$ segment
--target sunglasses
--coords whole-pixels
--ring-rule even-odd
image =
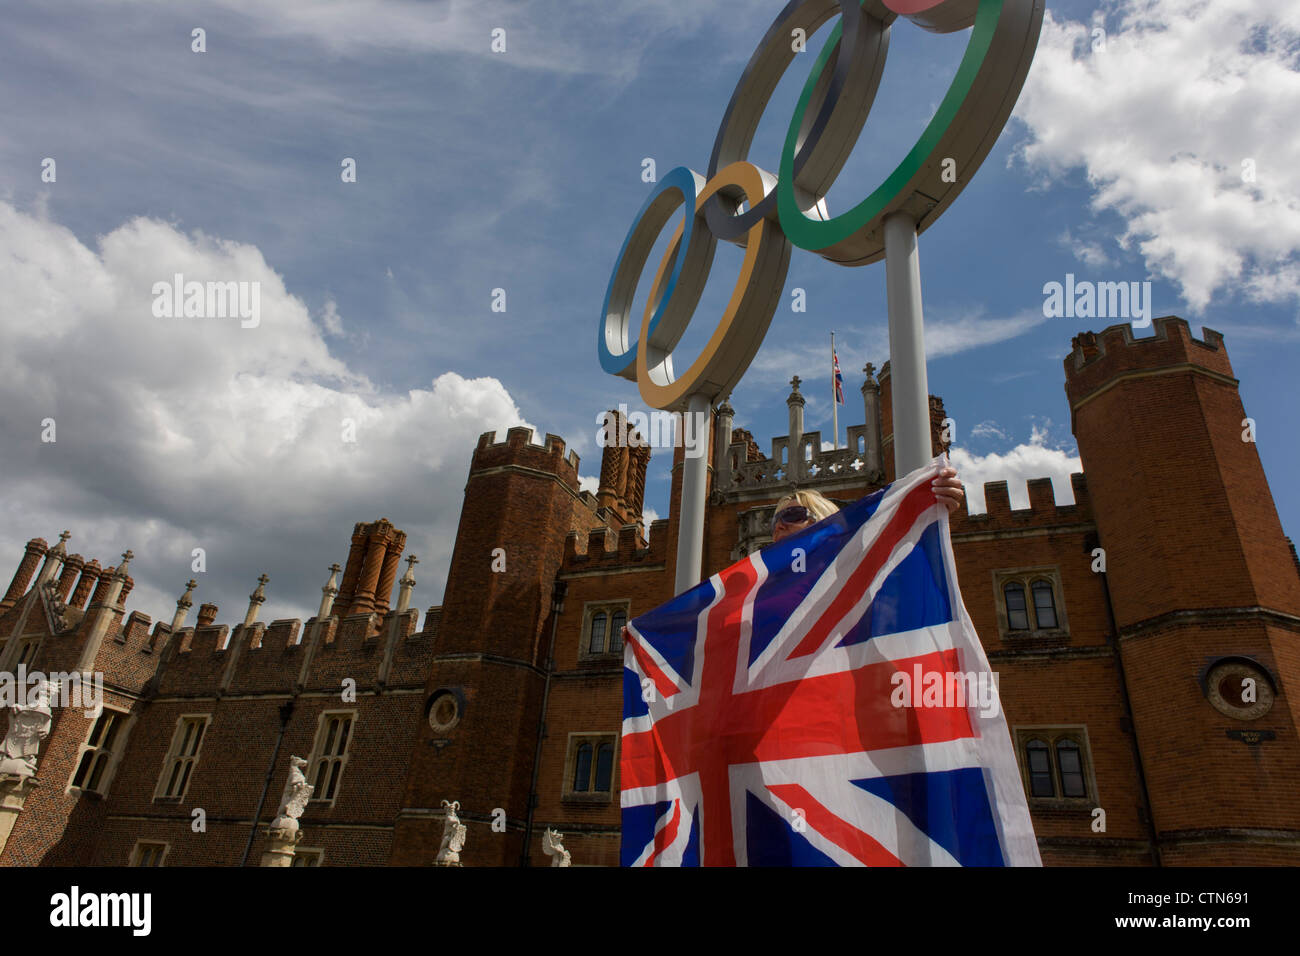
[[[773,531],[778,524],[793,524],[805,521],[810,517],[810,512],[805,506],[788,506],[773,515],[772,523]]]

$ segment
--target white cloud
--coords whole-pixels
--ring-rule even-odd
[[[1092,51],[1092,25],[1045,16],[1036,59],[1015,111],[1034,134],[1019,152],[1032,168],[1050,177],[1072,168],[1083,168],[1094,191],[1093,209],[1118,213],[1127,223],[1119,246],[1138,249],[1151,273],[1177,283],[1192,310],[1203,310],[1219,290],[1238,291],[1257,302],[1280,302],[1300,295],[1300,139],[1294,135],[1296,103],[1300,101],[1300,5],[1286,0],[1112,0],[1106,4],[1104,51]],[[1243,181],[1248,161],[1255,181]]]
[[[971,432],[972,437],[983,438],[997,438],[1003,440],[1007,440],[1010,436],[999,427],[997,423],[991,420],[986,420],[979,423],[972,427]]]
[[[526,423],[501,381],[442,372],[426,386],[395,394],[382,390],[331,353],[306,305],[290,292],[256,247],[180,230],[171,224],[141,217],[122,224],[87,248],[64,226],[0,203],[0,331],[7,346],[0,353],[0,438],[6,449],[6,489],[0,509],[0,569],[16,564],[26,539],[72,529],[69,549],[110,565],[127,546],[134,550],[132,607],[168,619],[197,546],[207,550],[207,568],[195,597],[219,601],[222,621],[238,620],[258,572],[271,575],[263,617],[310,615],[331,561],[344,561],[353,523],[387,516],[408,533],[408,549],[422,557],[416,603],[439,603],[462,500],[465,468],[480,433]],[[261,323],[244,329],[238,319],[156,319],[151,312],[151,286],[179,272],[196,280],[260,282]],[[42,419],[56,419],[56,443],[40,441]]]
[[[1046,436],[1051,423],[1047,421],[1042,427],[1034,423],[1029,443],[1020,444],[1006,452],[975,455],[958,445],[950,450],[950,459],[966,489],[969,513],[975,514],[987,512],[983,486],[986,482],[1007,481],[1012,509],[1029,507],[1027,480],[1049,476],[1052,480],[1055,501],[1063,506],[1074,502],[1070,474],[1083,471],[1080,457],[1060,448],[1051,448],[1046,445]]]

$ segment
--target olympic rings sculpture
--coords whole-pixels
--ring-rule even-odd
[[[781,298],[793,244],[844,266],[866,265],[884,257],[883,219],[899,210],[911,214],[919,233],[932,224],[968,182],[996,141],[1018,96],[1036,47],[1046,0],[791,0],[772,23],[742,74],[716,135],[706,178],[683,166],[664,175],[643,205],[620,250],[606,293],[597,348],[604,371],[638,382],[642,398],[650,407],[684,411],[690,395],[728,395],[755,356]],[[951,86],[919,139],[885,181],[853,208],[832,218],[823,200],[854,148],[877,92],[887,52],[890,26],[899,15],[929,31],[944,33],[972,27],[968,44]],[[790,122],[776,177],[746,160],[764,109],[796,53],[791,39],[798,28],[808,37],[838,12],[840,18],[815,61]],[[719,238],[746,250],[734,292],[708,343],[683,376],[674,376],[672,357],[702,295]],[[680,207],[684,212],[655,275],[638,336],[631,335],[630,313],[638,282],[656,240]]]

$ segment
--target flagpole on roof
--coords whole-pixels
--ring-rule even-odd
[[[835,375],[835,357],[834,332],[832,329],[831,334],[831,380],[832,398],[833,422],[833,448],[838,449],[838,400],[837,385]]]

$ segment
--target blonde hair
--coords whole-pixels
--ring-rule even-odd
[[[836,513],[839,509],[835,504],[816,491],[810,490],[798,490],[779,499],[773,513],[778,514],[785,507],[791,504],[797,504],[806,508],[815,520],[819,521]]]

